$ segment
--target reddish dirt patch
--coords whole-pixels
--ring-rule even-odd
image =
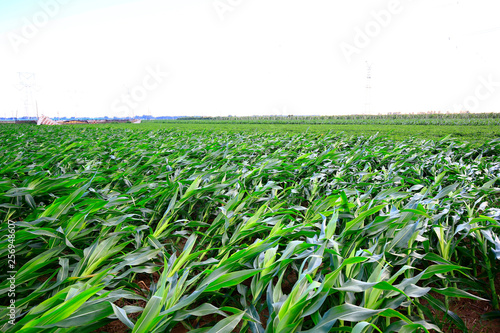
[[[470,333],[496,333],[500,332],[500,319],[494,320],[487,320],[482,318],[483,315],[494,310],[488,302],[484,301],[480,301],[462,298],[461,299],[453,298],[450,301],[450,310],[460,317],[463,321]],[[448,318],[446,318],[443,312],[435,310],[429,307],[438,320],[440,325],[444,324],[442,328],[444,333],[462,333],[463,331],[455,326]],[[442,302],[444,302],[444,296],[431,291],[431,295]],[[425,300],[421,304],[426,305]]]
[[[489,302],[481,301],[477,301],[469,299],[456,299],[450,303],[450,310],[457,314],[464,322],[471,333],[496,333],[500,332],[500,319],[490,320],[483,319],[481,316],[493,310]],[[496,274],[495,285],[497,293],[498,294],[500,286],[500,274]],[[450,333],[461,332],[461,331],[455,328],[451,328],[445,331]]]
[[[282,282],[282,289],[284,294],[290,294],[292,290],[298,279],[298,276],[296,271],[292,269],[289,273],[285,274],[284,278]]]
[[[130,331],[127,326],[120,321],[119,320],[115,320],[95,331],[92,333],[124,333]]]
[[[450,305],[450,310],[457,314],[464,322],[471,333],[496,333],[500,332],[500,319],[492,320],[486,320],[481,318],[482,315],[493,310],[488,302],[471,300],[469,299],[462,299],[454,302]],[[460,330],[454,328],[444,331],[449,333],[461,332]]]
[[[175,326],[171,331],[171,333],[185,333],[189,332],[189,330],[185,328],[182,324],[179,324]]]

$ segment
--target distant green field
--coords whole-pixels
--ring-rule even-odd
[[[479,142],[494,139],[500,137],[500,126],[496,125],[483,126],[465,125],[391,125],[369,124],[360,125],[354,124],[343,125],[335,124],[294,124],[254,123],[242,124],[229,121],[206,122],[196,121],[146,121],[140,124],[128,124],[124,123],[118,124],[92,125],[94,126],[114,128],[126,128],[144,130],[174,129],[184,131],[204,131],[208,130],[234,132],[256,132],[254,131],[285,133],[298,133],[311,132],[324,134],[329,133],[333,134],[342,132],[348,135],[356,135],[371,136],[377,133],[381,136],[393,139],[404,139],[412,137],[426,139],[439,139],[449,135],[457,140],[473,142]]]

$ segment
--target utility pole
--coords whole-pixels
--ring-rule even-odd
[[[15,87],[21,92],[24,108],[24,113],[23,117],[29,118],[32,113],[32,109],[34,109],[34,112],[38,118],[37,106],[36,101],[34,104],[33,91],[34,90],[38,92],[39,88],[36,83],[35,73],[25,72],[18,72],[19,84]]]
[[[372,114],[371,105],[371,89],[372,91],[371,81],[372,63],[366,61],[367,76],[366,79],[366,91],[365,110],[365,114],[370,115]]]
[[[79,114],[80,108],[79,99],[80,101],[79,95],[79,91],[75,89],[69,89],[67,91],[74,114],[74,119],[76,120],[80,118]]]
[[[125,85],[126,93],[127,96],[129,101],[132,100],[131,90],[129,86]],[[128,115],[129,120],[130,119],[134,119],[135,117],[135,113],[133,108],[132,107]]]

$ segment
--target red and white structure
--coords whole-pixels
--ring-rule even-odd
[[[42,116],[38,118],[37,125],[60,125],[59,123],[43,115]]]

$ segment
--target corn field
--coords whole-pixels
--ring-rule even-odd
[[[395,125],[442,126],[496,126],[500,125],[500,113],[457,113],[450,114],[433,112],[426,114],[399,114],[377,115],[347,115],[325,116],[297,116],[282,114],[284,115],[257,116],[235,117],[190,117],[178,118],[175,122],[196,123],[212,123],[223,124],[229,122],[239,124],[303,124],[320,125],[324,124],[335,125],[384,125],[382,126]]]
[[[81,127],[4,126],[0,128],[0,191],[1,245],[0,326],[3,332],[35,333],[48,332],[101,332],[108,323],[119,321],[128,332],[247,332],[260,333],[315,332],[440,332],[451,327],[467,332],[465,322],[450,310],[450,304],[459,297],[488,303],[499,311],[495,277],[499,273],[500,233],[500,138],[476,146],[450,138],[432,140],[353,136],[335,133],[281,133],[155,130]]]

